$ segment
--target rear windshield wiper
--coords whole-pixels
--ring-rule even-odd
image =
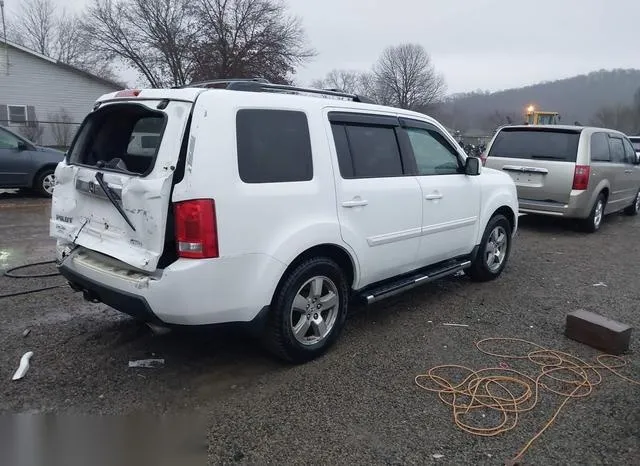
[[[566,160],[566,158],[565,157],[550,155],[531,155],[530,158],[533,159],[540,159],[559,160]]]
[[[125,212],[119,203],[120,198],[107,184],[104,180],[102,172],[96,172],[95,178],[109,200],[117,210],[133,231],[137,231],[133,224],[127,216]]]

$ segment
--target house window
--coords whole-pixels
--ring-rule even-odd
[[[25,126],[27,122],[27,107],[20,105],[7,105],[8,113],[8,119],[9,125],[14,126]]]

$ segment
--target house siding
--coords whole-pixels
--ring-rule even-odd
[[[5,115],[7,105],[32,106],[37,120],[41,122],[42,133],[36,142],[45,145],[56,145],[57,139],[54,135],[54,125],[48,122],[55,120],[54,115],[64,109],[68,115],[74,133],[78,125],[92,108],[97,98],[104,94],[118,90],[119,86],[113,86],[37,56],[13,47],[0,44],[0,56],[3,62],[0,66],[0,107],[3,107],[0,115]],[[9,68],[7,73],[5,55],[8,51],[9,57]],[[1,121],[0,125],[7,125],[7,121]]]

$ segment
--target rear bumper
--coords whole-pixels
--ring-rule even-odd
[[[174,325],[204,325],[254,321],[265,307],[269,305],[278,282],[285,270],[285,265],[269,256],[258,254],[250,254],[228,258],[205,260],[180,259],[155,275],[146,275],[133,271],[122,263],[85,249],[72,252],[59,266],[60,272],[76,289],[86,291],[86,297],[98,300],[117,310],[144,321]]]
[[[62,276],[64,276],[75,290],[82,291],[87,299],[94,299],[144,322],[149,322],[161,324],[163,323],[152,311],[147,301],[143,297],[97,282],[79,274],[70,268],[60,265],[59,270]]]
[[[563,203],[551,201],[542,201],[519,198],[519,212],[522,213],[536,214],[580,219],[588,217],[591,211],[591,193],[588,191],[571,191],[568,203]]]

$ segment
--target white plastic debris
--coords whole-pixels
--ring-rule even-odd
[[[441,325],[445,326],[456,327],[468,327],[470,326],[466,324],[450,323],[444,323]]]
[[[33,352],[29,351],[22,356],[19,366],[12,378],[13,381],[18,380],[23,378],[29,368],[29,361],[33,355]]]
[[[146,359],[140,360],[129,361],[128,368],[155,368],[160,367],[164,365],[165,361],[164,359]]]
[[[23,337],[27,337],[30,333],[31,331],[32,330],[28,328],[24,330],[22,334]]]
[[[440,454],[434,454],[431,456],[435,459],[439,459],[444,458],[444,455]]]
[[[607,287],[607,285],[605,283],[601,282],[597,283],[596,283],[591,286],[595,287]]]

